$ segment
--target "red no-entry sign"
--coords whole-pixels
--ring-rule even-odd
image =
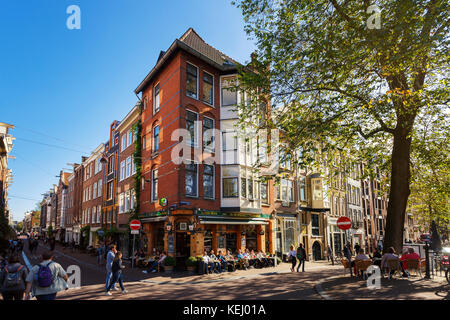
[[[337,221],[337,226],[342,230],[347,230],[351,228],[352,224],[351,220],[347,217],[340,217]]]
[[[139,220],[132,220],[130,223],[130,229],[133,230],[140,230],[141,226],[141,224]]]

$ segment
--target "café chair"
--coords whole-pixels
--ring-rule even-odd
[[[363,278],[366,279],[367,279],[367,269],[372,265],[372,261],[368,260],[357,260],[355,261],[356,269],[356,273],[359,274],[361,270],[363,273]]]
[[[398,259],[389,259],[388,258],[387,263],[388,279],[390,280],[394,274],[395,275],[398,271],[398,273],[401,273],[400,260]],[[392,270],[395,273],[391,274]]]
[[[415,259],[407,259],[407,268],[406,272],[408,276],[409,279],[410,275],[410,271],[414,270],[416,274],[416,276],[419,272],[421,278],[422,276],[422,274],[419,260]]]
[[[341,260],[341,262],[344,268],[344,275],[345,275],[347,271],[345,270],[349,269],[349,272],[351,267],[349,261],[345,258]]]

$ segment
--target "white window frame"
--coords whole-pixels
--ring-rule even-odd
[[[159,178],[158,169],[153,169],[151,172],[151,200],[152,202],[156,202],[158,199],[158,190]],[[154,180],[155,170],[156,172],[157,177],[156,180],[156,199],[155,196],[155,187]]]
[[[121,152],[123,152],[127,147],[127,135],[123,135],[122,137],[121,146]]]
[[[126,160],[122,160],[124,161],[121,161],[120,166],[120,181],[123,181],[126,177]]]
[[[203,146],[205,142],[204,137],[205,133],[203,130],[203,121],[205,118],[211,120],[212,120],[213,124],[212,128],[209,130],[212,130],[213,131],[212,138],[212,147],[203,147],[203,149],[209,152],[215,152],[215,142],[216,144],[214,130],[215,128],[215,119],[210,117],[204,116],[202,122],[202,131],[203,135],[202,138]]]
[[[126,178],[129,178],[131,176],[132,168],[132,158],[130,155],[126,160]]]
[[[160,109],[160,97],[161,87],[159,81],[153,88],[153,114],[156,114]],[[158,108],[156,108],[156,94],[155,94],[157,86],[159,86],[158,97]]]

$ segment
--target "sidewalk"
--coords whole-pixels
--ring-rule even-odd
[[[331,300],[450,300],[450,287],[444,277],[436,277],[430,280],[423,279],[418,276],[413,276],[409,278],[411,279],[395,277],[389,281],[386,277],[381,279],[381,289],[368,289],[366,281],[355,277],[352,278],[347,274],[326,279],[319,282],[316,288],[319,293],[324,299]]]
[[[147,283],[160,284],[188,284],[209,283],[217,281],[230,281],[247,278],[253,278],[261,276],[266,276],[285,273],[291,273],[290,269],[291,263],[281,263],[276,267],[272,267],[260,269],[236,270],[235,272],[226,272],[219,274],[210,274],[200,275],[187,272],[172,272],[154,273],[146,274],[141,271],[146,269],[137,268],[131,269],[131,261],[124,261],[126,269],[125,275],[126,281],[142,281]],[[97,258],[86,253],[82,253],[78,251],[73,252],[69,247],[65,248],[61,245],[57,243],[55,249],[55,256],[62,255],[77,263],[106,273],[104,264],[100,265],[97,262]],[[318,271],[322,269],[338,268],[332,267],[330,262],[324,261],[318,262],[306,262],[305,267],[306,272],[313,271]],[[31,263],[39,262],[30,258]],[[45,246],[41,241],[40,246]]]

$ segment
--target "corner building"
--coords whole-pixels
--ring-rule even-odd
[[[177,164],[172,161],[172,151],[181,144],[187,144],[191,153],[198,152],[221,159],[224,150],[238,153],[241,147],[233,128],[238,116],[230,110],[237,105],[240,94],[227,90],[225,80],[236,75],[237,70],[235,61],[206,43],[191,27],[181,38],[174,41],[168,50],[161,52],[155,66],[134,92],[142,95],[142,185],[140,200],[140,219],[143,225],[145,246],[149,254],[154,250],[162,250],[177,258],[177,266],[182,268],[187,257],[200,255],[206,250],[237,250],[245,247],[273,252],[271,240],[270,227],[272,212],[263,212],[259,201],[248,201],[242,197],[241,190],[247,190],[248,183],[243,184],[241,177],[249,178],[243,171],[239,156],[230,157],[231,161],[225,162],[217,161],[209,165],[202,161]],[[178,129],[186,129],[190,134],[190,141],[182,141],[171,136]],[[206,133],[212,129],[222,130],[222,137]],[[252,182],[252,193],[259,188]]]

